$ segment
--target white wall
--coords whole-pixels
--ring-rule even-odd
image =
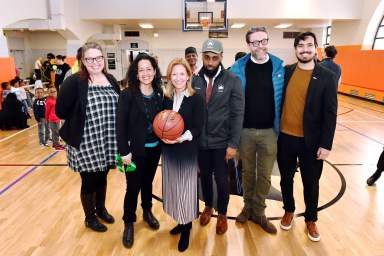
[[[257,18],[258,19],[269,19],[273,18],[278,19],[298,18],[317,19],[357,19],[361,17],[361,11],[363,2],[368,2],[361,0],[271,0],[266,1],[256,0],[227,0],[228,14],[228,18],[233,19]],[[110,0],[107,2],[104,0],[80,0],[78,9],[82,10],[80,16],[85,19],[181,19],[183,11],[183,0],[177,0]],[[145,10],[145,12],[141,12],[137,10]]]
[[[377,25],[381,21],[379,19],[375,25],[374,23],[374,33],[371,32],[369,36],[371,39],[363,43],[365,34],[367,30],[370,21],[377,7],[381,0],[370,0],[364,2],[362,9],[361,19],[353,21],[333,21],[332,25],[331,44],[340,45],[360,45],[364,44],[368,46],[369,49],[372,44],[375,31],[376,33]],[[384,13],[381,12],[380,19]]]
[[[202,44],[208,37],[207,32],[182,32],[178,30],[162,30],[155,30],[160,35],[157,38],[153,37],[153,30],[140,30],[140,38],[125,38],[120,43],[120,45],[126,45],[121,48],[129,49],[129,42],[138,42],[140,47],[141,49],[149,49],[152,53],[158,57],[160,67],[162,72],[165,73],[167,66],[172,59],[176,57],[184,57],[184,51],[186,47],[193,46],[197,48],[199,59],[199,66],[202,66],[201,55],[201,50]],[[246,29],[241,29],[239,30],[229,30],[229,38],[218,39],[223,43],[224,53],[223,63],[226,68],[233,64],[235,54],[240,51],[249,52],[245,40]],[[287,64],[295,62],[296,58],[294,54],[293,39],[283,39],[283,30],[271,29],[269,32],[270,43],[269,47],[269,51],[283,59]],[[141,47],[142,43],[140,40],[148,43],[143,47]]]
[[[6,31],[5,33],[7,40],[7,46],[9,50],[24,50],[25,58],[25,67],[24,67],[26,76],[29,76],[32,72],[34,63],[37,58],[41,56],[45,59],[47,53],[51,52],[56,55],[59,54],[66,55],[66,41],[59,33],[51,31],[33,31],[35,32],[26,31],[22,32],[18,31]]]
[[[21,20],[28,19],[46,19],[48,14],[47,11],[47,0],[14,0],[10,1],[6,0],[1,0],[0,7],[1,5],[0,25],[0,29],[10,24]]]

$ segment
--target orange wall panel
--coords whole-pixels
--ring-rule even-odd
[[[11,57],[0,57],[0,82],[3,82],[8,81],[12,79],[16,76],[16,67],[14,61],[15,60]]]

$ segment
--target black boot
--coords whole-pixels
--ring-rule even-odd
[[[174,229],[170,230],[170,234],[172,235],[176,235],[181,233],[183,229],[183,226],[185,225],[179,224],[173,228]]]
[[[131,248],[133,246],[134,240],[134,226],[132,222],[130,223],[125,223],[125,227],[124,229],[122,241],[124,246],[127,248]]]
[[[178,250],[181,252],[185,251],[188,248],[189,244],[190,231],[192,227],[192,222],[189,223],[184,225],[183,224],[183,229],[181,233],[180,239],[178,245]]]
[[[160,225],[158,221],[153,214],[152,215],[151,209],[147,210],[143,209],[143,217],[144,221],[148,223],[151,228],[155,230],[159,229]]]
[[[107,227],[101,223],[100,223],[95,214],[95,212],[96,212],[94,203],[93,194],[81,194],[81,200],[85,215],[85,226],[97,232],[103,232],[107,231]]]
[[[98,217],[107,223],[111,223],[110,224],[115,222],[114,217],[108,213],[107,209],[105,208],[106,190],[106,185],[97,190],[96,193],[96,213]]]
[[[375,173],[367,179],[367,183],[370,187],[371,186],[380,178],[382,171],[378,170]]]

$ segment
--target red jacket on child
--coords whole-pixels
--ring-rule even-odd
[[[57,123],[61,120],[56,116],[55,110],[56,100],[56,98],[50,96],[48,97],[47,97],[45,109],[45,117],[48,122],[52,122]]]

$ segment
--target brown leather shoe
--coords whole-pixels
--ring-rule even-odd
[[[312,241],[316,242],[320,241],[320,235],[317,228],[316,223],[312,221],[310,221],[306,222],[306,223],[308,234],[308,238]]]
[[[281,229],[285,230],[287,231],[291,229],[293,220],[294,214],[290,212],[285,212],[284,215],[281,220],[280,225]]]
[[[227,230],[228,226],[227,225],[227,219],[226,215],[223,215],[219,214],[217,219],[216,230],[216,234],[220,235],[224,234]]]
[[[200,224],[203,226],[207,225],[210,221],[212,213],[213,213],[213,209],[210,207],[208,207],[206,206],[200,217]]]

